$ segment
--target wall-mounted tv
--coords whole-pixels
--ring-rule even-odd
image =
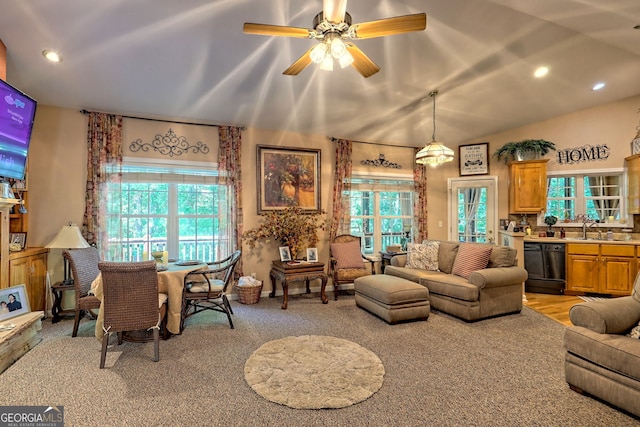
[[[37,103],[34,99],[0,79],[0,177],[16,179],[20,180],[24,179],[26,162]]]

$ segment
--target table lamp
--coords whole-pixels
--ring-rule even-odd
[[[69,222],[69,225],[63,226],[56,235],[45,247],[52,249],[73,249],[90,247],[89,243],[84,239],[78,226]],[[64,259],[64,278],[63,285],[71,285],[73,281],[70,276],[69,265],[67,259]]]

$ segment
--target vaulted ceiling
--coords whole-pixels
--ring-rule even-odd
[[[227,124],[317,134],[371,142],[421,146],[430,141],[433,128],[431,90],[438,89],[436,116],[437,138],[453,146],[475,138],[588,107],[640,94],[640,28],[640,0],[613,0],[348,0],[347,9],[356,23],[421,12],[427,13],[427,28],[423,31],[357,41],[358,45],[382,70],[366,80],[351,67],[324,72],[313,63],[295,78],[281,73],[315,43],[311,40],[243,34],[244,21],[311,28],[314,16],[323,9],[322,0],[133,0],[38,0],[30,1],[0,0],[0,38],[7,47],[7,80],[45,105],[206,123]],[[40,53],[46,49],[59,50],[64,62],[57,64],[47,63]],[[533,78],[534,69],[544,64],[551,70],[544,79]],[[593,92],[592,87],[598,80],[607,83],[603,90]]]

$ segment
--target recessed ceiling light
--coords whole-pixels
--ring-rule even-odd
[[[607,85],[603,82],[597,82],[592,88],[593,91],[597,91],[605,87]]]
[[[51,62],[57,63],[62,62],[62,58],[57,52],[50,50],[45,50],[41,53],[45,58]]]
[[[544,66],[537,68],[534,73],[534,76],[537,78],[541,78],[547,75],[549,71],[549,68],[545,66]]]

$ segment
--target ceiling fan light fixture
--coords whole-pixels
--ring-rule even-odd
[[[341,67],[341,68],[345,68],[350,65],[354,62],[354,59],[352,55],[347,51],[346,50],[345,54],[340,57],[338,61]]]
[[[435,135],[436,133],[436,118],[435,114],[436,108],[436,97],[438,93],[437,89],[429,92],[429,96],[433,98],[433,130],[432,141],[420,150],[416,155],[416,163],[433,167],[439,166],[444,163],[452,161],[454,158],[454,151],[440,142],[436,141]]]
[[[339,59],[347,53],[346,45],[345,44],[341,39],[339,36],[335,36],[331,37],[331,54],[334,58]]]
[[[333,69],[333,58],[330,54],[326,54],[324,58],[320,64],[319,68],[322,70],[328,71],[332,71]]]
[[[321,64],[325,58],[327,51],[327,45],[323,42],[319,43],[311,50],[310,55],[312,61],[317,64]]]

